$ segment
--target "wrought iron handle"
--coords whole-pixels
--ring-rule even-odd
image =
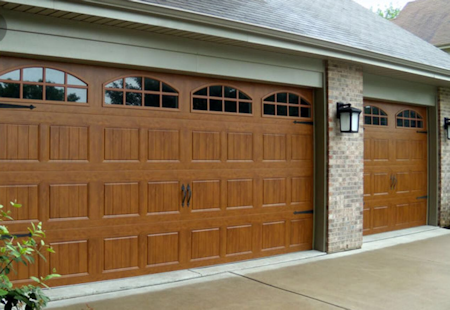
[[[394,178],[394,188],[392,189],[396,189],[398,181],[395,175]]]
[[[393,190],[394,182],[394,177],[391,173],[390,179],[391,183],[390,184],[390,190]]]
[[[35,106],[31,105],[16,105],[12,104],[0,103],[0,108],[11,109],[21,109],[23,108],[32,110],[32,109],[36,108]]]
[[[184,207],[185,200],[187,195],[186,189],[184,183],[181,188],[181,190],[183,193],[182,203],[182,207]]]
[[[190,185],[188,183],[187,190],[189,194],[187,202],[187,207],[191,206],[190,205],[190,201],[192,197],[192,193]]]

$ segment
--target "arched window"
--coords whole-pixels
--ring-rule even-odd
[[[37,67],[26,67],[0,74],[0,98],[6,98],[28,100],[43,100],[57,102],[70,102],[87,103],[87,84],[73,75],[57,69],[46,67]]]
[[[142,76],[128,76],[106,83],[104,90],[104,102],[106,105],[123,106],[129,106],[153,108],[157,108],[178,109],[179,105],[179,94],[177,90],[165,83],[154,78]]]
[[[211,85],[200,89],[193,92],[192,97],[192,110],[198,111],[221,112],[227,113],[252,114],[252,99],[244,92],[234,87],[225,85]]]
[[[424,122],[423,118],[420,114],[413,110],[404,110],[396,115],[396,123],[397,127],[410,128],[423,128],[424,126]]]
[[[375,106],[371,106],[369,105],[364,107],[364,124],[367,125],[384,126],[388,126],[388,117],[386,112],[379,108]]]
[[[263,99],[263,114],[267,116],[293,117],[296,118],[312,118],[311,108],[311,104],[299,94],[294,93],[290,92],[278,92],[268,96]]]

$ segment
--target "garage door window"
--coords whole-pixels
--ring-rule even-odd
[[[87,103],[87,97],[88,87],[86,83],[73,75],[57,69],[45,67],[26,67],[0,74],[0,97],[4,98],[47,101],[56,102],[66,102]]]
[[[410,128],[423,128],[424,126],[423,118],[420,114],[413,110],[405,110],[397,114],[396,119],[397,127]]]
[[[388,117],[386,112],[379,108],[375,106],[365,106],[364,111],[364,123],[365,125],[384,126],[388,126]]]
[[[290,117],[297,118],[311,118],[311,104],[298,94],[289,92],[278,92],[268,96],[263,99],[263,115],[266,116]]]
[[[192,109],[195,111],[199,111],[218,112],[236,114],[236,113],[243,114],[252,114],[252,99],[242,91],[234,87],[225,85],[211,85],[194,91],[192,97]]]
[[[150,77],[136,76],[128,76],[106,83],[104,89],[104,103],[108,106],[117,106],[140,107],[153,108],[174,109],[178,109],[179,105],[179,93],[176,89],[164,82]]]

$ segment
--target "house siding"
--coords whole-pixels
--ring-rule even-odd
[[[440,162],[439,166],[438,195],[438,225],[442,227],[450,226],[450,156],[447,155],[450,153],[450,142],[447,138],[446,130],[445,130],[443,124],[439,126],[439,154]],[[450,88],[440,88],[438,92],[438,122],[443,122],[445,117],[450,117]]]

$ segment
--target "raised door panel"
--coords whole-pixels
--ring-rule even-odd
[[[286,178],[272,178],[268,179],[263,179],[263,207],[284,206],[286,205]]]
[[[388,229],[390,220],[390,214],[389,210],[390,210],[389,206],[385,205],[380,205],[382,206],[376,206],[372,207],[372,213],[371,211],[372,217],[372,221],[371,225],[374,230],[384,230]]]
[[[180,160],[180,132],[177,130],[148,130],[148,161],[175,161]]]
[[[89,144],[88,127],[59,126],[50,126],[50,160],[88,160],[88,152]]]
[[[191,260],[202,260],[218,258],[220,257],[220,228],[210,228],[212,229],[194,230],[191,233],[191,254],[190,256]]]
[[[262,250],[265,251],[276,250],[281,249],[286,247],[286,221],[279,221],[275,222],[271,222],[263,223],[262,228]]]
[[[228,133],[227,156],[228,161],[249,161],[253,160],[253,133]]]
[[[419,141],[411,141],[411,159],[414,161],[422,161],[426,160],[427,156],[427,141],[421,140],[417,140]]]
[[[227,227],[226,232],[226,255],[231,256],[247,254],[252,252],[253,229],[252,225],[243,225],[239,226],[233,226]]]
[[[391,174],[386,172],[382,172],[378,173],[374,173],[372,178],[373,180],[372,187],[374,197],[375,196],[384,196],[389,195],[391,183]]]
[[[192,157],[193,161],[220,161],[221,157],[221,145],[220,132],[206,132],[194,131],[192,134]]]
[[[389,161],[390,148],[389,141],[388,139],[375,139],[374,137],[373,142],[373,160],[376,161],[380,162],[381,161],[385,161],[385,162]]]
[[[291,248],[300,246],[304,244],[308,244],[312,242],[313,227],[313,223],[312,218],[305,218],[307,219],[290,220],[290,240],[289,244]]]
[[[88,240],[79,240],[81,241],[58,242],[50,243],[55,252],[55,253],[49,255],[48,273],[50,273],[54,270],[63,277],[86,275],[89,271],[89,263]]]
[[[50,184],[49,196],[50,203],[49,216],[50,220],[67,219],[88,218],[89,214],[88,184]]]
[[[372,145],[372,139],[368,138],[365,138],[364,141],[364,161],[371,161],[372,159],[373,154]]]
[[[178,232],[171,232],[169,233],[152,234],[147,236],[147,267],[153,267],[157,266],[166,265],[178,264],[180,261],[180,240]]]
[[[291,184],[291,204],[309,203],[312,202],[313,190],[313,185],[312,178],[310,177],[295,177],[291,179],[292,186]]]
[[[287,147],[286,135],[280,134],[263,134],[263,160],[274,161],[286,161]]]
[[[411,145],[409,140],[402,140],[398,139],[396,140],[395,141],[395,160],[398,161],[409,161],[411,158]]]
[[[397,172],[395,176],[396,177],[395,184],[395,189],[397,194],[406,194],[410,193],[411,189],[411,176],[408,170],[403,172]]]
[[[104,216],[114,216],[135,215],[139,215],[139,183],[135,182],[133,183],[106,183],[104,187]]]
[[[292,135],[291,140],[292,145],[291,150],[292,154],[291,155],[291,159],[294,160],[311,160],[313,155],[313,139],[312,135]]]
[[[104,272],[111,272],[118,271],[126,269],[138,269],[138,236],[127,236],[129,237],[108,238],[104,240],[104,251],[103,255],[104,263]]]
[[[139,129],[115,128],[106,128],[104,135],[104,160],[128,160],[137,161],[139,158]]]
[[[253,208],[254,204],[253,189],[253,179],[240,179],[236,180],[227,180],[227,208],[232,209]]]
[[[39,125],[28,125],[6,124],[0,124],[0,160],[38,160],[39,152]]]
[[[192,189],[191,208],[192,212],[212,211],[216,211],[220,210],[221,194],[221,188],[219,180],[203,180],[199,181],[192,181]]]
[[[373,189],[372,178],[372,174],[370,173],[366,173],[365,171],[364,176],[364,197],[369,197],[372,195]]]
[[[4,186],[0,186],[0,204],[6,208],[3,210],[11,210],[10,216],[16,221],[23,221],[38,220],[38,185],[6,185]],[[10,202],[15,202],[23,206],[19,208],[15,208],[10,205]]]
[[[149,182],[147,185],[148,190],[147,199],[147,214],[174,214],[179,213],[181,202],[180,204],[181,187],[179,181],[162,181],[160,182]]]

